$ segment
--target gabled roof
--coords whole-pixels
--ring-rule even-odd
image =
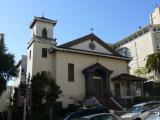
[[[148,80],[145,78],[139,77],[132,75],[130,75],[126,73],[123,73],[111,79],[114,81],[122,81],[120,80],[131,81],[142,82]]]
[[[113,49],[110,47],[112,46],[110,46],[103,41],[94,34],[92,32],[91,34],[84,36],[80,38],[74,40],[66,43],[59,46],[57,47],[64,48],[68,48],[68,49],[73,46],[79,43],[89,40],[89,39],[92,40],[96,41],[98,43],[106,49],[110,51],[113,55],[120,56],[122,56],[120,54]]]
[[[91,72],[93,72],[98,69],[101,70],[106,71],[106,72],[111,74],[113,71],[108,69],[99,63],[95,63],[97,64],[94,64],[86,68],[82,71],[84,73],[93,71]]]
[[[57,21],[56,20],[52,20],[44,17],[34,17],[33,21],[31,23],[30,28],[32,28],[36,21],[41,21],[51,23],[54,25],[56,25]]]

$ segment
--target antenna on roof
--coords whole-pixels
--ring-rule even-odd
[[[93,34],[94,29],[92,26],[90,29],[91,34],[92,32]]]
[[[139,26],[138,29],[141,29],[143,27]]]
[[[156,2],[155,7],[160,7]]]
[[[42,13],[42,17],[44,18],[44,10]]]

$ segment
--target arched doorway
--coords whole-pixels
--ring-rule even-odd
[[[86,95],[87,97],[94,96],[98,97],[103,96],[109,96],[110,94],[110,74],[114,71],[109,70],[100,64],[98,63],[95,64],[83,70],[83,72],[85,76],[85,81]]]
[[[103,86],[103,81],[105,73],[105,71],[101,70],[97,70],[99,69],[95,70],[95,72],[93,74],[93,79],[92,77],[93,83],[93,95],[99,97],[99,96],[103,96],[104,95],[103,90],[104,89]]]

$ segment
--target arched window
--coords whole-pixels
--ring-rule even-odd
[[[43,38],[47,38],[47,31],[45,27],[42,31],[42,36]]]

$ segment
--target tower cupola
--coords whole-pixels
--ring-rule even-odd
[[[44,38],[48,39],[46,38],[51,39],[53,39],[53,27],[56,25],[57,21],[55,20],[51,20],[44,17],[34,17],[34,18],[30,26],[31,30],[32,28],[31,37],[37,36],[35,37],[40,37]]]

